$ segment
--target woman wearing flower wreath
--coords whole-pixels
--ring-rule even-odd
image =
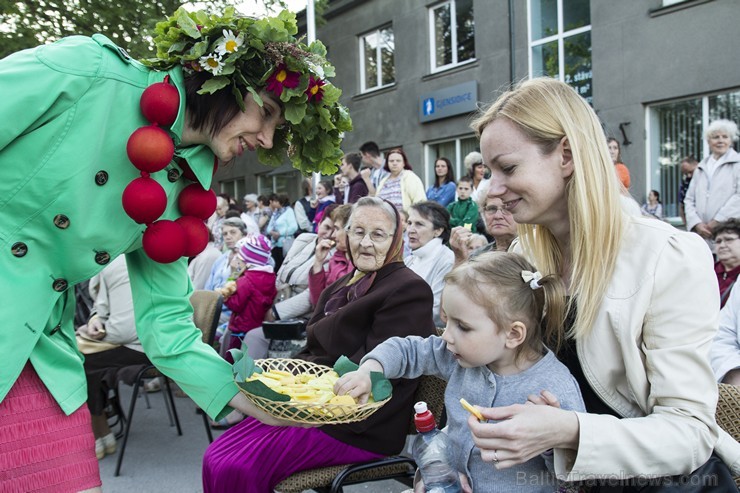
[[[212,214],[217,200],[209,189],[217,160],[227,164],[245,151],[257,151],[260,159],[267,164],[281,163],[290,147],[290,160],[303,171],[333,172],[341,157],[340,133],[352,128],[347,112],[338,102],[340,91],[324,79],[334,74],[320,42],[305,46],[294,37],[297,31],[294,13],[284,12],[272,19],[237,18],[231,8],[221,16],[180,10],[156,28],[157,57],[140,64],[102,35],[76,36],[9,56],[0,62],[0,85],[12,95],[0,107],[0,313],[3,325],[0,351],[0,475],[4,491],[32,491],[46,487],[58,492],[97,491],[100,481],[87,405],[83,360],[76,347],[73,327],[74,285],[93,276],[115,257],[125,253],[131,282],[138,335],[150,360],[175,381],[213,418],[223,417],[234,408],[271,424],[276,421],[252,407],[234,384],[229,364],[201,341],[201,335],[193,323],[186,260],[207,245],[206,219]]]

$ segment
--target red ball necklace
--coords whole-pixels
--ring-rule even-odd
[[[140,107],[143,115],[151,123],[134,131],[128,140],[126,149],[129,160],[140,171],[141,177],[132,180],[123,191],[122,200],[124,210],[135,222],[146,225],[142,242],[144,251],[154,262],[171,263],[183,256],[192,257],[204,250],[208,242],[208,229],[204,223],[215,211],[217,203],[215,192],[205,189],[197,182],[186,186],[178,195],[178,207],[182,216],[176,220],[158,220],[167,208],[167,197],[163,187],[149,175],[162,170],[173,160],[175,148],[171,137],[160,126],[170,127],[178,115],[180,99],[177,88],[169,83],[169,75],[161,82],[153,84],[146,88],[140,99]],[[187,165],[183,164],[189,173],[182,174],[195,181],[195,177]]]

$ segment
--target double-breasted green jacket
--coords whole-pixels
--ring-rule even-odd
[[[5,397],[28,360],[67,415],[87,401],[82,355],[77,350],[73,328],[74,285],[93,276],[117,255],[126,254],[133,295],[137,332],[147,355],[160,370],[175,380],[212,417],[225,415],[227,402],[238,392],[229,365],[201,340],[201,334],[193,323],[189,296],[192,291],[184,258],[171,264],[158,264],[147,257],[141,246],[144,227],[128,217],[122,208],[122,190],[140,174],[126,156],[126,142],[133,131],[148,123],[140,113],[139,101],[144,88],[169,76],[181,94],[180,112],[170,130],[178,156],[185,158],[203,187],[210,187],[214,156],[206,146],[179,148],[186,112],[182,70],[153,71],[132,59],[103,35],[88,37],[76,36],[12,55],[0,61],[0,231],[0,362],[0,401]],[[167,192],[168,206],[162,218],[177,219],[177,194],[189,183],[173,161],[165,170],[151,174]]]

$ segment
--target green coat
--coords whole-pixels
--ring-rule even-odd
[[[466,224],[472,224],[472,231],[474,231],[479,217],[478,205],[470,198],[463,200],[457,200],[448,205],[447,208],[450,215],[450,226],[453,228],[459,226],[463,226]]]
[[[0,318],[0,401],[5,397],[28,360],[67,415],[81,406],[87,398],[82,356],[77,349],[74,333],[74,285],[95,275],[112,259],[125,252],[131,283],[138,336],[149,358],[163,372],[174,379],[211,417],[224,415],[227,403],[237,392],[228,363],[201,341],[201,334],[192,322],[192,309],[188,301],[192,288],[187,274],[185,258],[171,264],[159,264],[147,258],[140,244],[144,228],[125,215],[121,200],[123,189],[140,173],[128,160],[125,150],[131,132],[148,123],[139,110],[139,99],[146,86],[163,80],[166,73],[153,71],[133,60],[103,35],[90,38],[77,36],[14,54],[0,61],[0,87],[5,95],[0,106]],[[189,183],[173,162],[165,170],[152,174],[167,192],[168,206],[163,218],[179,218],[176,202],[179,192]],[[214,156],[206,146],[177,149],[176,153],[187,160],[203,187],[210,187]],[[170,131],[177,147],[184,125],[184,97],[182,71],[178,68],[168,72],[181,94],[180,112]]]

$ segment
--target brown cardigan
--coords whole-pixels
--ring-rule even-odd
[[[330,295],[348,282],[352,273],[341,278],[324,290],[307,328],[307,347],[296,357],[331,367],[342,354],[356,363],[380,343],[391,337],[414,335],[426,337],[436,332],[432,317],[433,295],[429,285],[401,262],[396,262],[380,268],[371,287],[364,296],[347,304],[332,315],[325,315],[324,307]],[[403,448],[410,420],[413,414],[413,400],[418,380],[399,379],[392,380],[393,394],[391,400],[366,420],[356,423],[323,427],[322,431],[339,440],[362,449],[386,455],[399,454]]]

